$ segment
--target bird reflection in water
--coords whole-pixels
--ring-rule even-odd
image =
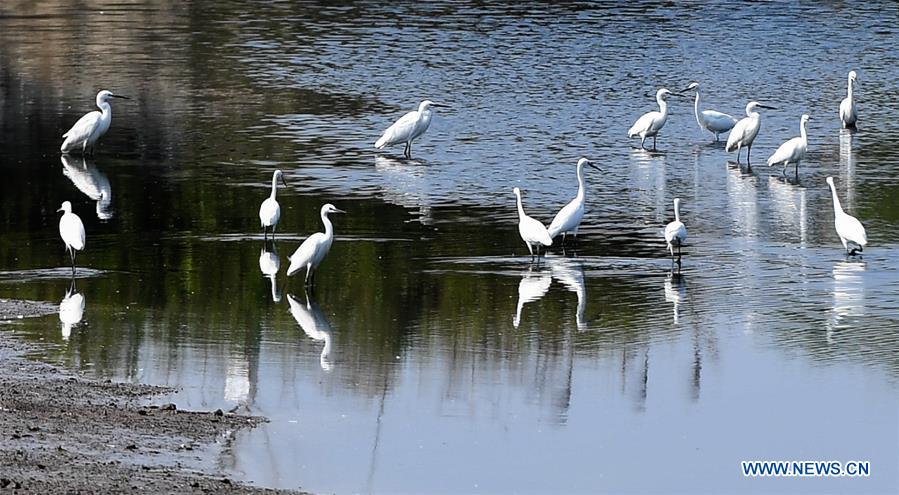
[[[548,257],[546,261],[551,270],[552,277],[561,283],[571,292],[576,294],[578,303],[576,314],[576,322],[578,329],[582,329],[586,327],[587,323],[584,316],[586,303],[586,291],[583,262],[579,260],[565,257]]]
[[[833,282],[833,298],[830,318],[826,326],[826,337],[828,345],[834,343],[833,335],[835,330],[848,327],[852,319],[863,317],[865,313],[865,277],[866,262],[857,260],[848,260],[835,263],[832,270]]]
[[[288,300],[291,314],[303,330],[307,336],[315,340],[324,342],[324,346],[320,355],[320,365],[323,371],[329,371],[333,368],[329,360],[332,347],[331,328],[328,319],[316,303],[312,300],[307,292],[305,295],[306,299],[306,304],[304,305],[297,301],[292,294],[288,294]]]
[[[686,297],[686,283],[685,276],[680,273],[679,269],[672,269],[665,278],[664,287],[666,301],[673,304],[673,324],[679,324],[679,307]]]
[[[522,309],[526,303],[535,301],[543,297],[548,291],[552,281],[551,272],[532,267],[524,271],[518,289],[518,302],[516,312],[513,318],[513,327],[518,328],[521,318]]]
[[[275,242],[273,240],[270,242],[265,242],[261,250],[259,260],[259,267],[262,274],[270,279],[272,300],[275,302],[280,302],[282,298],[281,291],[278,289],[276,276],[280,268],[280,260]]]
[[[73,276],[69,287],[59,306],[59,318],[62,324],[61,336],[63,340],[68,341],[70,337],[72,328],[83,320],[85,305],[85,300],[83,295],[76,290],[75,279]]]
[[[68,155],[61,155],[64,175],[84,194],[96,203],[96,213],[99,220],[109,220],[114,216],[111,207],[112,195],[111,186],[107,176],[98,169],[92,161],[81,157],[80,162]]]

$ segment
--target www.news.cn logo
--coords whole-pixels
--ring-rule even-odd
[[[750,477],[870,477],[870,461],[850,461],[843,463],[836,461],[742,461],[741,464],[743,476]]]

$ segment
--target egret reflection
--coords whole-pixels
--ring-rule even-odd
[[[797,187],[791,184],[782,177],[768,176],[768,183],[769,195],[773,211],[779,224],[789,226],[789,234],[798,233],[800,242],[803,247],[807,244],[808,234],[807,192],[804,187]]]
[[[315,340],[324,342],[324,346],[320,355],[320,366],[325,371],[329,371],[333,368],[329,360],[332,345],[331,330],[330,324],[327,318],[316,303],[312,300],[307,292],[305,295],[306,299],[306,304],[304,305],[299,302],[290,294],[288,294],[288,300],[291,314],[307,336]]]
[[[101,220],[109,220],[114,216],[111,207],[112,195],[111,186],[107,176],[98,169],[93,162],[88,160],[82,156],[79,164],[77,160],[67,155],[61,155],[64,175],[84,194],[96,203],[96,215]]]
[[[524,305],[529,302],[535,301],[543,297],[548,291],[552,282],[551,271],[536,270],[532,267],[524,271],[518,289],[518,300],[516,312],[513,321],[513,327],[518,328],[521,319],[521,315]]]
[[[382,186],[383,196],[386,201],[406,208],[418,210],[418,220],[422,225],[433,225],[433,216],[430,197],[432,188],[424,162],[416,159],[401,160],[382,155],[375,155],[375,167],[383,180]]]
[[[847,327],[853,319],[865,316],[865,278],[866,262],[859,260],[847,260],[835,263],[832,270],[833,284],[833,298],[830,318],[827,324],[827,340],[829,344],[833,343],[833,333],[835,329]]]
[[[280,259],[278,255],[276,244],[272,241],[269,248],[269,244],[265,243],[260,253],[259,262],[259,267],[262,274],[270,279],[272,300],[275,302],[280,302],[282,298],[281,292],[277,286],[277,274],[280,268]]]
[[[576,293],[578,302],[576,316],[576,324],[579,329],[587,326],[586,321],[584,316],[586,303],[586,292],[584,270],[583,264],[580,260],[563,257],[554,257],[545,259],[547,264],[551,270],[551,276],[562,284],[570,291]]]
[[[673,304],[673,324],[679,324],[679,306],[686,298],[686,283],[685,276],[681,274],[678,270],[672,270],[667,275],[664,283],[665,299],[668,302]]]
[[[83,295],[76,290],[75,281],[74,276],[71,280],[70,285],[66,293],[59,306],[59,318],[62,324],[61,335],[64,341],[68,341],[70,337],[72,328],[82,321],[85,307],[85,300]]]
[[[840,152],[841,185],[845,186],[845,203],[848,209],[854,210],[855,205],[854,198],[855,170],[856,158],[853,151],[853,138],[854,134],[851,129],[841,129],[839,138]]]

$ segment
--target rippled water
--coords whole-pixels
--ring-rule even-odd
[[[176,402],[186,408],[233,408],[272,419],[228,444],[219,462],[231,475],[264,485],[340,493],[780,492],[895,493],[899,480],[899,168],[892,104],[897,82],[897,5],[751,3],[503,6],[464,4],[313,6],[278,2],[248,5],[125,1],[72,10],[67,1],[2,5],[0,12],[0,296],[62,301],[60,315],[5,327],[50,344],[42,358],[75,366],[97,376],[177,386]],[[656,154],[636,149],[624,132],[639,115],[653,109],[657,87],[682,88],[695,79],[702,84],[704,106],[739,115],[750,98],[779,108],[765,111],[751,169],[739,166],[693,121],[692,100],[675,99]],[[576,192],[574,165],[580,155],[596,159],[604,172],[587,171],[588,212],[575,247],[553,249],[541,265],[530,266],[517,232],[513,185],[523,188],[526,211],[545,222]],[[334,219],[338,238],[311,295],[283,275],[287,257],[308,233],[320,229],[318,207],[326,201],[349,212]],[[751,459],[871,460],[873,476],[863,479],[745,479],[738,462]],[[59,136],[85,111],[101,87],[133,97],[113,104],[113,125],[92,159],[58,157]],[[437,111],[430,130],[403,161],[401,149],[371,150],[380,131],[424,98],[453,105]],[[72,293],[53,211],[66,199],[87,224],[88,240]],[[864,222],[871,242],[863,258],[846,258],[834,230],[827,176],[833,175],[845,207]],[[801,113],[811,114],[809,155],[796,181],[763,164],[781,141],[796,135]],[[275,258],[265,253],[256,213],[275,168],[283,168],[289,187],[278,190],[283,211]],[[673,271],[660,234],[677,195],[690,236],[681,272]],[[859,132],[840,131],[837,110],[850,68],[860,71]],[[274,258],[283,264],[273,281],[261,271]]]

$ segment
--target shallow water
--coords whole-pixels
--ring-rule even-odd
[[[610,6],[355,5],[317,8],[275,2],[256,6],[119,2],[73,12],[67,2],[0,6],[0,261],[0,296],[62,301],[72,283],[56,228],[59,202],[70,199],[89,232],[73,294],[57,316],[5,327],[50,344],[42,359],[65,363],[97,376],[177,386],[176,402],[183,408],[224,408],[268,416],[272,422],[236,437],[219,462],[233,476],[263,485],[336,493],[763,492],[894,493],[899,483],[899,156],[891,103],[898,79],[896,5],[778,4],[680,6],[655,2]],[[652,95],[660,85],[680,90],[693,80],[703,83],[704,106],[739,115],[749,98],[771,104],[753,150],[753,169],[738,166],[692,119],[692,101],[675,99],[656,154],[639,150],[624,137],[628,125],[655,105]],[[573,166],[580,155],[596,159],[604,172],[588,171],[588,212],[577,243],[531,267],[517,233],[513,186],[523,188],[526,211],[545,222],[577,190]],[[308,298],[299,279],[285,279],[286,258],[309,232],[320,229],[317,209],[328,201],[349,212],[334,219],[338,238]],[[92,159],[58,157],[59,136],[87,109],[101,86],[135,98],[113,102],[113,124]],[[871,460],[871,478],[743,479],[739,461],[754,460]],[[384,127],[425,97],[453,105],[437,111],[430,129],[404,161],[400,147],[376,154],[370,147]],[[285,170],[276,258],[283,264],[273,282],[259,270],[268,262],[256,214],[275,167]],[[862,258],[846,258],[834,230],[827,175],[834,176],[845,208],[864,222],[871,243]],[[763,163],[781,141],[797,134],[800,114],[810,113],[810,154],[795,181]],[[690,236],[681,272],[673,272],[660,233],[678,196]],[[859,69],[861,118],[858,133],[840,131],[837,110],[849,68]],[[737,36],[743,53],[730,52]]]

